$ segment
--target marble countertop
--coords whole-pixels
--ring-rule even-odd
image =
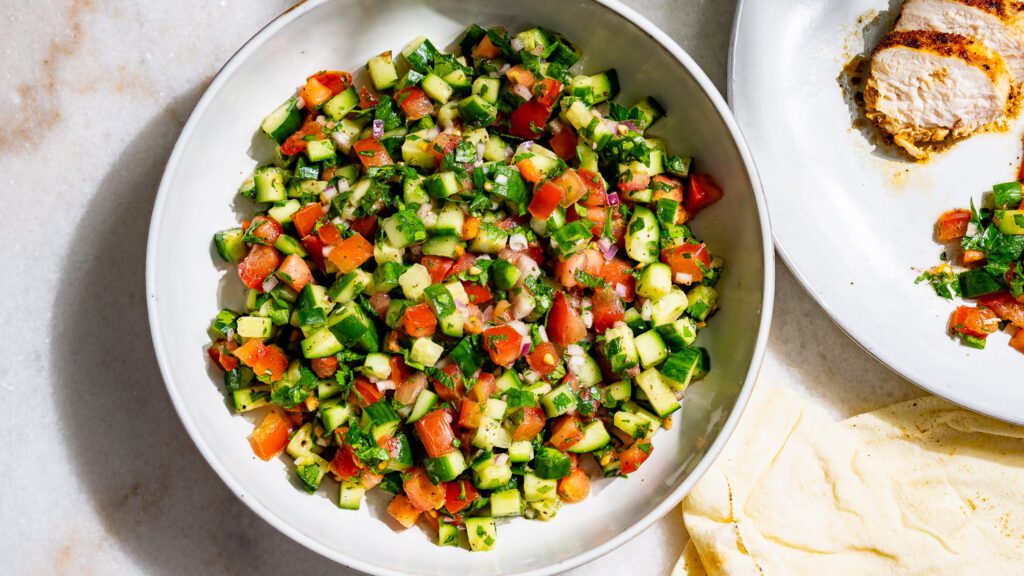
[[[0,2],[4,81],[0,90],[0,196],[5,207],[0,239],[7,281],[0,313],[0,394],[0,443],[3,447],[0,540],[6,574],[356,574],[298,546],[251,513],[215,476],[185,433],[166,395],[150,341],[144,296],[144,257],[149,218],[163,165],[190,110],[222,63],[250,36],[289,5],[292,0],[180,0],[173,2],[70,0],[39,0],[27,11],[21,2]],[[840,417],[922,394],[870,357],[831,322],[779,262],[775,321],[761,378],[794,388]],[[734,0],[627,0],[686,48],[723,92]],[[571,573],[580,575],[667,574],[682,549],[682,527],[677,510],[616,551]]]

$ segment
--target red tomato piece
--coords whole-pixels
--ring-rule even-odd
[[[359,158],[360,162],[367,168],[381,166],[390,165],[393,163],[387,151],[381,143],[372,137],[368,137],[353,144],[353,149]]]
[[[250,441],[252,447],[255,454],[264,461],[268,461],[282,451],[288,442],[289,428],[289,422],[276,410],[268,413],[260,424],[254,431]]]
[[[549,142],[552,149],[562,160],[568,162],[576,157],[576,150],[578,142],[578,138],[575,133],[571,128],[563,126],[559,131],[553,134]]]
[[[549,342],[543,342],[536,345],[526,358],[531,368],[542,375],[547,375],[554,371],[559,362],[559,353],[555,345]]]
[[[314,75],[308,78],[306,83],[300,91],[300,96],[308,107],[312,109],[319,107],[333,96],[332,90],[320,82]]]
[[[326,379],[334,376],[337,370],[339,363],[338,359],[332,355],[327,357],[311,359],[311,368],[318,377]]]
[[[522,408],[521,418],[512,433],[512,437],[513,441],[532,440],[544,428],[546,421],[546,417],[542,408],[535,406],[527,406]]]
[[[269,374],[272,381],[278,381],[283,377],[284,373],[288,366],[289,360],[282,350],[276,346],[265,346],[265,351],[261,357],[251,366],[257,375],[265,374]]]
[[[256,216],[251,223],[249,228],[253,230],[252,235],[261,240],[264,245],[273,245],[283,232],[282,226],[276,221],[270,218],[260,216]]]
[[[555,277],[561,285],[567,288],[575,288],[578,284],[577,271],[581,271],[592,275],[599,275],[605,258],[595,249],[586,249],[575,254],[566,260],[556,263],[555,268]]]
[[[515,329],[507,325],[502,325],[484,330],[483,335],[484,347],[488,352],[493,362],[498,365],[508,368],[520,356],[522,345],[522,337]]]
[[[280,148],[281,152],[286,155],[294,155],[302,152],[306,150],[306,136],[313,136],[315,140],[324,138],[323,127],[314,118],[306,121],[300,129],[287,138]]]
[[[367,216],[360,217],[353,220],[350,224],[351,229],[365,238],[370,238],[375,236],[378,226],[378,217],[375,213]]]
[[[464,252],[454,264],[444,277],[447,278],[461,273],[471,268],[476,263],[476,257],[472,254],[468,252]]]
[[[434,313],[428,304],[421,303],[414,306],[408,307],[404,312],[401,323],[406,332],[409,336],[414,338],[425,337],[433,335],[437,326],[437,319]]]
[[[511,113],[510,120],[510,128],[509,133],[514,136],[525,139],[533,139],[543,134],[544,128],[550,114],[550,109],[539,102],[535,100],[529,100],[518,107]]]
[[[559,81],[553,78],[545,77],[534,86],[535,99],[541,104],[551,109],[557,101],[563,88],[563,84]],[[568,160],[566,157],[562,159]]]
[[[445,488],[432,483],[422,467],[415,467],[404,473],[403,487],[413,506],[422,511],[435,510],[443,506],[445,502]]]
[[[437,160],[441,160],[444,156],[453,151],[461,140],[460,136],[452,132],[441,132],[432,142],[428,150]]]
[[[510,67],[506,73],[506,76],[511,84],[519,84],[531,89],[533,88],[536,82],[535,76],[532,72],[521,65],[517,65]]]
[[[978,299],[978,305],[990,309],[1002,319],[1010,322],[1015,326],[1019,328],[1024,328],[1024,304],[1019,302],[1006,292],[1000,292],[983,296]]]
[[[453,266],[454,262],[452,259],[444,257],[427,255],[423,256],[420,263],[428,270],[433,283],[439,283],[446,277]]]
[[[633,266],[629,261],[619,258],[615,258],[611,260],[603,262],[597,275],[604,279],[607,285],[626,302],[632,302],[635,297],[635,288],[636,280],[632,273]],[[622,285],[622,289],[617,287]]]
[[[407,119],[413,121],[418,120],[433,113],[434,107],[432,103],[423,90],[416,86],[408,86],[395,93],[394,98],[402,109]]]
[[[603,178],[596,174],[587,170],[579,170],[578,175],[587,191],[580,200],[586,207],[602,207],[607,205],[607,192]]]
[[[379,104],[379,97],[365,85],[358,90],[359,102],[360,108],[365,109],[373,108]]]
[[[317,202],[313,202],[301,208],[292,216],[292,220],[297,232],[300,237],[305,237],[311,234],[319,221],[325,214],[323,206]]]
[[[255,245],[250,250],[248,254],[238,265],[237,269],[239,277],[247,287],[262,292],[262,286],[265,280],[277,269],[281,262],[280,253],[274,248],[269,246]]]
[[[476,401],[467,398],[463,400],[460,408],[460,412],[458,424],[461,428],[475,429],[479,427],[481,419],[484,414],[484,405]]]
[[[572,471],[569,475],[559,480],[558,487],[558,493],[562,500],[569,503],[576,503],[586,499],[589,495],[591,487],[589,476],[583,470],[577,469]]]
[[[530,159],[525,158],[516,163],[521,175],[526,182],[533,184],[540,182],[543,178],[543,174],[538,170]]]
[[[701,266],[710,267],[711,261],[709,253],[705,244],[684,243],[680,245],[663,250],[660,259],[671,267],[673,275],[673,281],[678,281],[677,275],[681,274],[690,279],[690,283],[697,283],[703,280],[704,274]]]
[[[474,400],[479,403],[483,403],[493,395],[497,390],[496,379],[492,374],[481,372],[477,377],[476,381],[469,393]]]
[[[988,308],[978,308],[966,306],[960,306],[952,313],[949,323],[949,331],[978,338],[985,338],[998,329],[998,318],[995,312]]]
[[[648,187],[650,183],[650,177],[645,171],[639,171],[627,170],[620,175],[618,185],[621,190],[628,191],[635,191],[642,190]]]
[[[446,498],[445,507],[451,514],[457,514],[471,505],[476,499],[479,493],[469,480],[464,479],[457,481],[444,483]]]
[[[486,35],[472,51],[473,58],[490,59],[496,58],[501,55],[501,50],[491,42],[490,38]]]
[[[396,371],[392,362],[392,380],[396,382],[396,388],[394,396],[395,401],[405,405],[412,405],[421,392],[427,387],[427,377],[421,373],[416,373],[409,375],[407,371],[402,373],[401,380],[396,380]]]
[[[527,209],[533,217],[543,220],[548,218],[552,214],[562,201],[566,192],[561,187],[551,181],[546,181],[536,188],[531,201]]]
[[[346,274],[354,270],[370,259],[373,255],[373,245],[368,242],[364,237],[358,234],[355,234],[335,245],[328,256],[328,260],[332,262],[338,269],[340,274]]]
[[[553,180],[553,182],[561,187],[565,191],[565,195],[561,203],[563,207],[568,207],[582,198],[588,189],[584,181],[576,170],[570,168]]]
[[[587,329],[578,312],[569,302],[564,293],[558,292],[555,296],[547,321],[546,331],[552,341],[563,346],[574,344],[584,338],[587,333]]]
[[[455,450],[453,443],[455,435],[451,425],[452,417],[446,410],[437,409],[430,412],[415,422],[414,427],[418,437],[423,445],[428,457],[435,458],[447,454]]]
[[[584,436],[579,418],[574,415],[565,415],[558,418],[553,426],[551,435],[549,441],[555,448],[564,451],[582,440]]]
[[[467,294],[470,303],[478,305],[492,301],[493,297],[491,291],[487,286],[473,283],[462,282],[463,286]]]
[[[653,445],[647,440],[637,440],[630,446],[624,450],[619,456],[622,474],[629,474],[635,472],[647,459],[653,451]]]
[[[421,511],[414,506],[410,498],[403,494],[396,494],[385,509],[389,515],[397,521],[402,527],[406,529],[415,525],[421,515]]]
[[[302,238],[301,240],[303,247],[311,259],[319,270],[324,271],[325,269],[325,259],[323,255],[323,244],[317,236],[310,235]]]
[[[312,274],[308,265],[300,256],[292,254],[286,257],[277,270],[277,276],[283,280],[288,286],[297,292],[301,291],[304,287],[312,281]]]
[[[943,243],[961,239],[965,236],[972,216],[970,210],[958,209],[948,211],[942,214],[939,218],[936,225],[936,236],[938,241]]]
[[[379,292],[372,295],[369,299],[370,306],[380,318],[385,318],[388,309],[390,305],[391,299],[388,293],[384,292]]]
[[[337,450],[329,465],[332,472],[337,475],[343,480],[349,480],[358,477],[360,472],[360,467],[358,462],[351,447],[347,445],[342,445]]]
[[[1024,353],[1024,328],[1016,332],[1011,338],[1009,342],[1010,346],[1019,352]]]
[[[372,383],[364,376],[357,376],[353,385],[347,401],[351,404],[355,404],[363,408],[375,403],[384,397],[384,392],[380,391],[376,385]]]
[[[441,371],[451,379],[451,387],[437,379],[431,377],[431,382],[434,390],[441,400],[446,402],[450,402],[457,405],[465,397],[466,389],[462,373],[457,364],[452,363],[445,366]]]
[[[344,71],[322,71],[313,75],[320,83],[326,87],[335,95],[347,89],[352,83],[352,75]]]
[[[720,200],[723,196],[723,192],[715,183],[711,176],[704,174],[692,174],[689,181],[690,185],[688,193],[685,199],[685,208],[688,213],[692,215],[704,208]]]
[[[600,334],[615,325],[617,322],[624,321],[624,310],[621,299],[610,287],[607,286],[595,291],[593,297],[593,327],[594,331]]]
[[[340,230],[333,224],[328,223],[320,226],[317,231],[317,234],[321,241],[325,245],[332,245],[340,242],[342,238]]]

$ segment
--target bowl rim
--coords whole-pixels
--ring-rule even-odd
[[[544,576],[572,569],[606,554],[634,538],[677,505],[716,460],[744,412],[763,361],[773,314],[775,275],[774,247],[767,207],[758,173],[746,141],[725,100],[706,74],[675,41],[646,18],[617,0],[590,0],[633,25],[663,47],[698,84],[727,128],[749,178],[761,229],[763,280],[759,327],[750,363],[736,402],[721,431],[691,473],[670,494],[632,526],[594,548],[561,561],[514,573],[508,576]],[[161,222],[166,203],[171,195],[169,189],[172,175],[177,171],[184,145],[195,129],[198,116],[216,96],[227,79],[257,47],[300,16],[332,0],[301,0],[261,28],[238,49],[217,72],[196,104],[179,134],[162,175],[152,213],[147,241],[146,266],[146,297],[151,336],[158,365],[173,406],[187,433],[208,464],[236,496],[263,520],[297,543],[335,562],[363,572],[391,576],[416,576],[384,565],[362,561],[329,548],[309,538],[255,499],[248,496],[248,492],[215,455],[204,441],[197,425],[187,410],[172,377],[157,310],[155,284],[158,270],[156,247],[162,234]]]

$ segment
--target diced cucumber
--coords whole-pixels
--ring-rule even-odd
[[[441,104],[447,103],[451,97],[454,91],[453,87],[440,77],[432,73],[428,73],[423,79],[421,85],[424,92],[431,98]]]
[[[631,399],[631,384],[629,380],[621,380],[607,386],[603,391],[602,398],[602,402],[605,406],[610,408],[618,405]]]
[[[443,346],[434,342],[428,337],[416,338],[411,348],[410,355],[411,360],[424,366],[431,367],[435,365],[440,358],[444,351]]]
[[[638,128],[643,132],[654,123],[665,115],[665,111],[658,101],[649,96],[634,105],[634,108],[640,111],[641,118],[635,122]]]
[[[295,459],[295,470],[296,474],[303,483],[303,487],[306,492],[311,494],[316,492],[329,468],[329,463],[318,455],[309,453]]]
[[[535,473],[539,478],[546,479],[559,479],[568,475],[571,470],[571,462],[568,455],[554,448],[547,446],[539,448],[532,464]]]
[[[491,254],[496,254],[502,250],[506,245],[509,236],[506,231],[493,224],[484,222],[480,224],[480,229],[478,235],[471,241],[470,250],[476,253]]]
[[[329,434],[337,428],[348,421],[352,414],[352,409],[347,403],[342,400],[335,400],[320,404],[319,409],[320,420],[324,427],[325,434]]]
[[[255,196],[254,200],[259,203],[272,203],[283,202],[288,197],[284,185],[286,174],[284,170],[275,166],[262,166],[257,168],[254,174],[255,190]]]
[[[364,360],[363,373],[379,380],[386,380],[391,374],[390,355],[379,353],[369,353]]]
[[[465,520],[466,528],[471,551],[486,551],[492,549],[496,541],[497,533],[495,524],[493,519],[488,517],[472,517]]]
[[[370,59],[367,64],[368,71],[375,89],[379,91],[386,90],[394,87],[398,80],[398,74],[392,58],[392,52],[388,51]]]
[[[636,377],[637,385],[645,394],[654,411],[662,418],[666,417],[681,407],[673,392],[672,388],[663,380],[660,372],[654,368],[649,368]]]
[[[551,235],[551,239],[553,244],[562,257],[568,257],[581,249],[591,240],[592,236],[591,230],[592,226],[589,220],[576,220],[560,228]]]
[[[501,82],[500,78],[492,78],[485,76],[480,76],[473,82],[472,89],[472,95],[477,96],[492,104],[497,103],[499,97]]]
[[[660,325],[656,328],[663,340],[672,351],[677,351],[694,343],[697,337],[697,331],[695,323],[691,318],[683,317],[674,322]]]
[[[460,192],[462,188],[457,176],[453,171],[434,173],[424,179],[424,188],[427,194],[435,198],[447,198]]]
[[[399,264],[403,261],[404,248],[394,247],[385,237],[374,244],[374,258],[378,265],[390,262]]]
[[[541,400],[541,404],[549,418],[553,418],[566,413],[575,408],[577,404],[577,396],[568,383],[563,383],[556,388],[544,395]]]
[[[655,301],[652,307],[651,319],[651,323],[655,326],[671,323],[678,319],[686,309],[688,305],[687,295],[677,287],[673,286],[668,294]]]
[[[382,226],[390,245],[396,248],[403,248],[414,243],[421,242],[426,239],[426,228],[414,210],[404,209],[383,220]]]
[[[270,403],[271,396],[269,388],[264,386],[256,386],[258,387],[241,388],[232,392],[232,399],[235,411],[239,413],[245,412],[265,406]]]
[[[357,269],[340,277],[331,287],[327,293],[331,300],[341,304],[350,302],[363,292],[372,283],[372,276],[367,272],[361,269]]]
[[[458,111],[460,116],[470,124],[480,126],[488,126],[494,123],[497,117],[497,109],[494,104],[477,95],[471,95],[460,101],[458,105]]]
[[[599,384],[603,379],[600,367],[595,359],[587,354],[584,358],[584,362],[576,371],[576,376],[581,387],[587,387]]]
[[[424,467],[427,474],[431,481],[435,484],[451,481],[458,477],[467,468],[467,464],[461,451],[457,450],[451,452],[435,458],[429,458],[425,460]]]
[[[612,68],[604,72],[590,76],[576,75],[570,83],[569,92],[572,96],[582,99],[587,104],[597,104],[614,98],[620,89],[616,71]]]
[[[543,521],[549,521],[555,516],[563,501],[556,497],[554,499],[534,501],[528,504],[529,507],[535,514],[534,518]]]
[[[414,462],[412,449],[407,435],[403,433],[394,434],[394,438],[397,443],[397,449],[398,453],[389,459],[385,469],[388,472],[402,472],[412,467]]]
[[[650,263],[657,261],[659,245],[659,228],[655,216],[649,209],[637,206],[627,226],[626,239],[626,250],[628,255],[639,262]]]
[[[605,333],[604,353],[609,362],[611,370],[615,372],[621,372],[626,369],[638,365],[639,359],[632,331],[627,324],[622,323],[609,328]]]
[[[490,133],[486,143],[483,156],[485,161],[492,162],[504,162],[506,159],[506,145],[500,136],[495,133]]]
[[[512,472],[510,464],[507,461],[503,463],[498,460],[497,455],[488,451],[480,454],[474,461],[472,465],[473,473],[473,482],[476,487],[483,490],[493,490],[504,486],[508,484],[512,477]]]
[[[342,345],[339,341],[329,329],[325,327],[316,330],[301,342],[301,349],[305,358],[310,359],[321,358],[334,355],[342,350]]]
[[[490,495],[490,512],[492,517],[512,517],[520,515],[522,503],[520,493],[518,489],[513,488],[509,490],[504,490],[495,492]]]
[[[420,301],[423,296],[424,289],[432,283],[429,271],[421,264],[412,264],[399,278],[399,284],[402,288],[403,292],[407,299],[416,302]]]
[[[513,388],[518,389],[522,389],[522,382],[518,375],[514,370],[508,369],[503,372],[501,376],[496,379],[496,384],[498,391],[505,392]]]
[[[428,413],[436,404],[438,397],[434,392],[424,389],[417,397],[409,416],[407,420],[409,424],[416,422]]]
[[[636,289],[638,294],[649,299],[658,299],[666,295],[670,292],[672,285],[672,275],[671,268],[666,264],[659,262],[654,262],[645,267],[641,272]]]
[[[705,349],[698,347],[686,347],[670,355],[661,368],[661,373],[671,388],[677,391],[684,391],[693,379],[702,377],[710,368],[709,357]]]
[[[341,509],[358,510],[365,493],[365,488],[362,487],[358,480],[345,480],[340,483],[339,496],[338,504]]]
[[[687,296],[688,304],[686,310],[687,314],[700,321],[705,321],[710,314],[716,309],[718,296],[717,291],[712,287],[703,285],[699,285],[690,290]]]
[[[432,66],[435,58],[439,53],[430,41],[424,36],[420,36],[413,40],[403,49],[401,53],[412,69],[422,74],[427,74]]]
[[[1024,235],[1024,210],[997,210],[994,216],[994,220],[997,225],[999,231],[1004,234],[1011,235]]]
[[[335,121],[340,121],[350,112],[356,109],[359,104],[359,97],[354,87],[350,86],[340,93],[334,96],[324,104],[323,110],[326,115]]]
[[[499,421],[503,419],[508,407],[507,402],[497,398],[489,398],[486,400],[484,413],[488,417]]]
[[[592,452],[604,446],[610,442],[610,436],[602,422],[599,420],[595,420],[585,425],[583,429],[584,437],[568,449],[572,453],[587,453]]]
[[[511,289],[519,279],[521,275],[520,271],[512,264],[505,260],[496,260],[492,266],[492,273],[495,284],[499,289],[506,290]]]
[[[290,98],[277,108],[266,117],[261,124],[261,129],[266,135],[279,144],[282,143],[290,136],[299,129],[302,123],[302,115],[298,108],[296,98]]]
[[[647,438],[655,428],[649,419],[626,411],[617,411],[613,417],[613,425],[623,431],[631,437],[635,439],[640,439]]]
[[[490,450],[496,448],[508,449],[512,442],[510,433],[501,426],[501,421],[487,416],[482,416],[477,430],[472,439],[473,446],[485,450]]]
[[[240,228],[234,228],[215,233],[214,243],[220,257],[226,262],[237,263],[244,259],[247,254],[247,247],[243,239],[244,231]]]
[[[428,238],[422,247],[422,253],[425,255],[439,256],[448,258],[457,259],[459,255],[459,250],[463,245],[458,236],[449,234],[439,235]]]
[[[310,161],[317,162],[333,159],[336,155],[335,148],[333,140],[328,139],[312,140],[306,143],[306,153]]]
[[[269,338],[273,332],[273,325],[271,319],[267,318],[252,316],[244,316],[238,318],[236,322],[236,327],[237,334],[243,338]]]
[[[431,170],[438,164],[438,158],[430,152],[431,142],[428,138],[430,136],[427,129],[407,134],[403,143],[401,150],[402,158],[408,165],[427,170]],[[421,176],[414,179],[421,180]],[[406,194],[408,194],[408,187],[406,187]],[[407,202],[413,199],[407,198]]]
[[[509,458],[511,462],[522,463],[528,462],[533,459],[534,452],[532,442],[525,440],[513,441],[509,447],[508,452]]]
[[[439,546],[458,546],[459,542],[459,531],[458,527],[447,522],[442,521],[438,523],[438,540],[437,542]]]
[[[456,204],[448,203],[440,211],[435,222],[431,228],[435,233],[443,235],[447,234],[457,236],[461,235],[465,220],[465,214],[461,208]]]
[[[426,287],[423,292],[425,299],[437,317],[442,331],[447,336],[462,337],[465,317],[457,308],[451,292],[442,284],[433,284]]]
[[[645,369],[656,366],[667,358],[668,351],[662,338],[658,332],[652,329],[635,337],[635,344],[638,354],[641,366]]]
[[[301,203],[295,199],[289,199],[283,203],[274,206],[268,209],[268,215],[273,219],[283,225],[291,224],[292,220],[292,215],[301,208]]]
[[[650,188],[645,188],[643,189],[626,191],[624,195],[625,199],[637,204],[648,204],[653,201],[653,190]]]
[[[522,50],[536,55],[547,51],[552,44],[552,41],[544,31],[540,28],[535,27],[518,33],[513,37],[523,46]]]
[[[547,500],[551,500],[557,498],[557,480],[551,479],[543,478],[532,472],[527,472],[523,477],[523,493],[524,499],[528,502],[533,502]]]

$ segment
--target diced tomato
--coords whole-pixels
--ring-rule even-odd
[[[496,58],[501,55],[501,50],[491,42],[490,38],[486,35],[473,50],[472,53],[473,58],[490,59]]]
[[[317,79],[322,85],[326,87],[335,95],[343,91],[352,85],[352,75],[344,71],[322,71],[311,76]]]
[[[644,171],[636,171],[629,169],[620,174],[618,186],[620,190],[629,191],[635,191],[642,190],[648,187],[650,183],[650,176]]]
[[[323,244],[317,236],[310,235],[302,238],[301,242],[310,259],[311,259],[319,270],[324,271],[325,269],[325,259],[323,255]]]
[[[563,207],[568,207],[583,197],[587,190],[585,183],[576,170],[570,168],[554,179],[552,181],[563,189],[565,194],[561,203]]]
[[[429,273],[433,283],[439,283],[445,278],[453,266],[454,262],[452,259],[444,257],[427,255],[423,256],[420,263],[426,268]]]
[[[319,107],[333,96],[331,89],[320,82],[315,76],[310,76],[300,92],[300,96],[310,109]]]
[[[340,274],[346,274],[354,270],[370,259],[373,255],[373,245],[368,242],[364,237],[358,234],[355,234],[335,245],[328,256],[328,260],[334,264],[338,269]]]
[[[482,416],[483,418],[485,405],[468,398],[463,400],[460,409],[460,413],[458,425],[463,428],[475,429],[479,427]]]
[[[463,479],[458,481],[448,482],[443,484],[446,494],[445,508],[452,514],[457,514],[471,505],[475,500],[479,493],[469,480]]]
[[[939,218],[936,225],[936,237],[939,242],[949,242],[963,238],[966,234],[972,215],[970,210],[960,209],[948,211],[942,214]]]
[[[415,422],[414,428],[428,456],[434,458],[447,454],[455,450],[453,443],[455,436],[451,425],[452,417],[446,410],[437,409],[430,412]]]
[[[476,381],[469,393],[470,397],[479,403],[483,403],[493,395],[497,390],[496,380],[492,374],[481,372],[477,377]]]
[[[550,114],[551,110],[547,107],[535,100],[529,100],[518,107],[511,113],[509,133],[514,136],[525,139],[533,139],[543,134],[544,128]]]
[[[208,348],[208,354],[215,364],[217,364],[222,370],[227,371],[232,370],[238,366],[238,359],[231,355],[231,351],[227,347],[227,341],[221,340],[216,342]],[[235,343],[231,342],[232,346]]]
[[[262,286],[265,280],[277,269],[281,262],[280,254],[274,247],[260,245],[254,245],[250,250],[247,256],[237,265],[237,271],[240,278],[247,287],[262,292]]]
[[[570,289],[576,287],[579,283],[577,277],[577,272],[580,271],[593,275],[599,275],[604,261],[603,257],[597,250],[591,249],[586,249],[575,254],[566,260],[555,263],[555,277],[562,286]]]
[[[368,137],[355,143],[352,148],[358,156],[360,161],[366,168],[390,165],[393,163],[387,151],[381,143],[372,137]]]
[[[427,151],[432,154],[436,159],[440,160],[446,155],[453,151],[461,140],[461,136],[453,132],[444,131],[440,133],[431,143]]]
[[[679,204],[680,208],[677,215],[676,223],[680,224],[685,223],[689,216],[685,210],[684,195],[684,191],[682,182],[676,179],[662,174],[653,177],[651,186],[653,190],[652,203],[656,202],[661,199],[666,199],[674,201]]]
[[[965,250],[962,255],[961,262],[965,266],[985,261],[987,257],[985,252],[977,250]]]
[[[432,103],[423,90],[416,86],[408,86],[395,93],[394,98],[402,109],[407,119],[413,121],[418,120],[433,113],[434,108]]]
[[[1011,338],[1009,342],[1010,346],[1019,352],[1024,353],[1024,328],[1016,332]]]
[[[548,441],[557,449],[564,451],[571,447],[583,439],[584,436],[579,418],[574,415],[565,415],[560,417],[554,422],[551,436]]]
[[[254,431],[250,441],[253,451],[260,459],[267,461],[281,452],[287,444],[289,433],[289,422],[275,409],[268,413],[260,424]]]
[[[369,215],[357,218],[350,222],[351,229],[366,238],[371,238],[375,236],[378,226],[378,216],[374,214]]]
[[[349,480],[358,477],[360,472],[360,467],[352,448],[348,445],[340,445],[329,465],[332,472],[337,475],[343,480]]]
[[[576,503],[586,499],[589,495],[591,487],[589,476],[583,470],[577,469],[572,471],[569,475],[559,480],[558,487],[558,493],[562,500],[569,503]]]
[[[424,303],[419,304],[406,308],[402,317],[401,323],[407,334],[412,338],[427,337],[433,335],[437,326],[437,319],[434,313],[428,304]]]
[[[532,72],[521,65],[517,64],[517,65],[510,67],[506,73],[506,76],[510,83],[522,85],[528,88],[532,89],[536,82],[535,76]]]
[[[527,358],[528,363],[533,370],[543,375],[551,374],[559,364],[559,353],[555,345],[549,342],[541,342],[533,347]]]
[[[543,409],[536,406],[527,406],[522,408],[521,417],[518,424],[512,433],[512,439],[515,441],[532,440],[545,427],[546,417]]]
[[[325,182],[329,182],[333,179],[335,175],[337,170],[337,166],[326,166],[322,168],[321,173],[320,180]]]
[[[452,363],[442,368],[442,372],[450,378],[451,382],[451,386],[446,385],[445,383],[435,378],[430,378],[435,392],[442,401],[458,404],[464,397],[466,393],[465,385],[462,373],[457,364]]]
[[[304,237],[310,235],[313,231],[317,223],[325,214],[323,206],[317,202],[313,202],[303,207],[293,214],[292,221],[300,237]]]
[[[723,196],[723,192],[715,183],[711,176],[704,174],[691,174],[689,181],[690,187],[685,199],[685,209],[689,215],[695,214],[702,209],[720,200]]]
[[[304,287],[312,281],[312,274],[307,264],[302,257],[293,254],[286,257],[277,270],[277,276],[283,280],[288,286],[297,292],[301,291]]]
[[[247,366],[252,367],[261,359],[265,356],[267,349],[261,340],[262,339],[254,338],[248,340],[231,352],[237,359]]]
[[[534,86],[535,99],[541,104],[549,108],[553,107],[557,100],[563,88],[563,84],[559,81],[553,78],[545,77]],[[566,157],[562,159],[568,160]]]
[[[379,103],[379,97],[366,86],[364,85],[358,91],[360,109],[368,109],[376,107]]]
[[[262,216],[256,216],[250,224],[250,229],[253,229],[252,235],[261,240],[264,245],[273,245],[283,232],[282,226],[276,221],[270,218]]]
[[[677,275],[681,274],[689,278],[691,283],[698,283],[703,280],[704,274],[701,266],[710,267],[711,261],[709,253],[705,244],[685,243],[677,246],[664,249],[661,254],[661,260],[671,267],[673,275],[673,281],[677,281]]]
[[[985,338],[998,329],[998,318],[995,312],[989,308],[978,308],[966,306],[960,306],[952,313],[949,323],[949,331],[978,338]]]
[[[487,286],[473,283],[462,282],[462,283],[471,304],[480,305],[492,301],[493,297],[491,291]]]
[[[266,350],[262,357],[251,366],[256,375],[269,374],[271,381],[279,381],[283,376],[289,364],[289,360],[282,350],[276,346],[272,345],[266,347]]]
[[[342,240],[341,231],[333,224],[327,223],[320,226],[317,231],[317,234],[321,241],[325,245],[334,245]]]
[[[619,455],[619,459],[621,464],[621,474],[629,474],[635,472],[647,459],[653,451],[653,446],[650,441],[641,439],[636,441]]]
[[[360,484],[365,490],[369,490],[380,484],[383,480],[383,475],[374,472],[369,469],[363,469],[360,479]]]
[[[389,515],[397,521],[402,527],[406,529],[415,525],[421,515],[421,511],[413,504],[410,498],[403,494],[396,494],[389,503],[386,509]]]
[[[600,236],[608,216],[608,208],[598,206],[596,207],[587,207],[586,210],[585,218],[592,223],[591,231],[595,236]],[[571,221],[580,218],[574,209],[570,214],[577,217],[570,220],[567,216],[567,221]]]
[[[414,373],[410,375],[407,371],[403,372],[397,372],[395,366],[394,361],[392,361],[392,373],[391,378],[396,384],[396,388],[394,396],[395,401],[403,405],[412,405],[420,394],[427,386],[427,379],[425,375],[419,372]],[[403,374],[398,381],[396,374]],[[402,359],[396,355],[396,358]]]
[[[339,363],[338,359],[333,356],[327,356],[327,357],[312,359],[311,362],[311,367],[314,373],[320,378],[329,378],[334,376],[337,370]]]
[[[560,204],[565,194],[565,192],[562,187],[550,181],[545,181],[536,188],[531,201],[528,207],[530,214],[537,219],[544,220],[550,216]]]
[[[632,274],[633,266],[629,261],[619,258],[614,258],[611,260],[603,262],[600,271],[596,274],[604,279],[607,285],[626,302],[632,302],[635,297],[635,289],[636,279]],[[622,286],[621,290],[616,286]]]
[[[607,192],[603,178],[596,174],[587,170],[579,170],[578,175],[585,187],[586,192],[580,200],[586,207],[600,207],[607,206]]]
[[[566,126],[564,126],[550,138],[550,145],[553,151],[564,161],[568,162],[576,157],[576,150],[578,142],[578,137],[572,129]]]
[[[323,126],[314,119],[309,119],[304,123],[300,129],[287,138],[280,148],[281,152],[286,155],[294,155],[302,152],[306,150],[306,136],[313,136],[314,139],[324,139]]]
[[[507,325],[503,325],[486,329],[483,333],[484,348],[488,351],[493,362],[498,365],[508,368],[520,356],[522,341],[521,335],[513,328]]]
[[[364,408],[380,400],[384,397],[384,392],[380,391],[376,385],[372,383],[364,376],[357,376],[354,382],[348,398],[348,402]]]
[[[535,185],[543,179],[543,175],[535,166],[529,158],[522,159],[516,164],[519,169],[521,175],[525,181]]]
[[[593,328],[596,333],[601,334],[616,324],[617,322],[624,321],[624,310],[621,300],[611,287],[606,286],[603,288],[596,290],[593,296]]]
[[[548,317],[546,332],[552,341],[563,346],[574,344],[584,338],[587,334],[587,329],[578,312],[569,302],[563,292],[556,292]]]
[[[985,295],[978,299],[978,305],[990,309],[1002,319],[1010,322],[1015,326],[1024,329],[1024,304],[1020,303],[1007,292],[1001,292],[993,294]]]
[[[472,254],[468,252],[464,252],[454,264],[444,277],[447,278],[454,276],[470,269],[476,263],[476,257]]]

